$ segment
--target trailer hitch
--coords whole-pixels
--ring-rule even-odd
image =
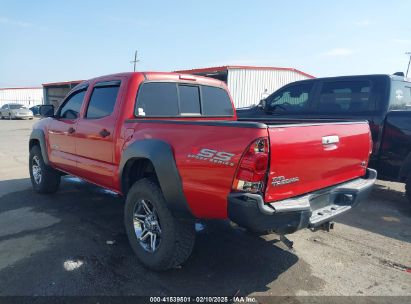
[[[318,226],[314,227],[313,226],[310,230],[313,232],[321,230],[325,231],[330,232],[330,230],[334,229],[334,224],[336,223],[332,222],[326,222]]]

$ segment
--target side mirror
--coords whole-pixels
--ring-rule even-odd
[[[41,105],[39,111],[40,115],[43,117],[54,117],[54,106],[52,105]]]
[[[258,107],[265,109],[266,107],[266,99],[261,99],[258,105]]]

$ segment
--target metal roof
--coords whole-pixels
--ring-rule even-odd
[[[181,73],[208,73],[224,71],[232,69],[256,70],[269,70],[288,71],[292,71],[300,74],[310,78],[315,78],[314,76],[307,73],[301,71],[297,69],[284,67],[277,67],[255,66],[241,66],[231,65],[228,65],[224,66],[219,66],[215,67],[201,68],[185,70],[179,70],[174,72]]]
[[[54,86],[69,85],[74,84],[78,84],[84,81],[85,80],[76,80],[72,81],[56,82],[50,83],[46,83],[42,84],[43,87]]]
[[[42,87],[9,87],[7,88],[0,88],[0,90],[20,90],[35,89],[42,89]]]

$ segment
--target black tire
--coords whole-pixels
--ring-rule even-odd
[[[57,191],[60,184],[61,177],[60,172],[45,164],[42,156],[40,147],[37,144],[30,149],[29,166],[30,176],[33,188],[36,192],[45,194],[49,193],[53,193]],[[40,180],[34,171],[35,169],[32,165],[39,167],[40,171]]]
[[[188,219],[189,220],[175,218],[167,207],[167,204],[160,188],[152,179],[141,179],[133,185],[127,195],[124,214],[125,227],[131,247],[141,262],[147,267],[153,270],[161,271],[176,267],[184,263],[189,257],[192,251],[195,240],[195,233],[194,220]],[[141,241],[137,236],[135,229],[135,217],[136,209],[142,200],[149,202],[161,229],[158,239],[160,240],[156,248],[151,252],[144,248]],[[144,224],[136,224],[141,225],[139,229],[146,229]]]
[[[410,204],[411,204],[411,173],[407,178],[405,182],[406,195]]]

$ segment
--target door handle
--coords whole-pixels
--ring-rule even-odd
[[[328,136],[322,137],[322,143],[323,145],[338,144],[340,140],[339,141],[339,136],[335,135],[331,136]]]
[[[110,135],[110,132],[108,130],[104,129],[100,131],[99,134],[100,136],[104,138]]]
[[[68,133],[71,134],[73,134],[75,131],[75,129],[71,127],[68,129]]]

